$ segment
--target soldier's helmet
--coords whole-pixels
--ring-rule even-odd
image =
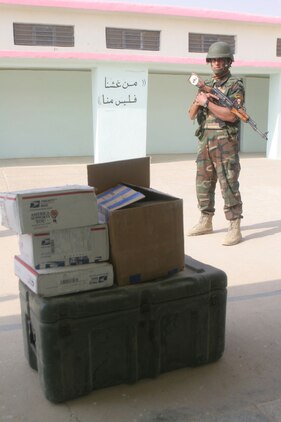
[[[213,43],[209,48],[206,59],[206,62],[209,63],[211,59],[221,58],[230,59],[232,63],[234,61],[234,57],[230,46],[228,43],[220,41]]]

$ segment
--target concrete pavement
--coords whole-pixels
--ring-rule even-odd
[[[18,251],[17,236],[0,225],[1,270],[0,275],[0,375],[0,421],[29,422],[165,422],[209,421],[245,422],[281,421],[281,337],[280,333],[281,285],[280,253],[281,237],[281,161],[268,160],[262,155],[245,155],[241,156],[241,192],[244,205],[244,218],[242,222],[243,243],[230,247],[220,245],[227,228],[222,210],[223,206],[219,190],[217,190],[217,210],[214,220],[215,233],[194,238],[185,236],[185,252],[193,258],[226,271],[228,278],[228,297],[226,331],[226,348],[223,357],[216,363],[196,368],[187,368],[164,374],[157,378],[143,380],[133,385],[122,385],[92,392],[87,396],[56,406],[45,399],[41,390],[37,373],[29,367],[24,357],[18,293],[18,281],[13,271],[13,257]],[[12,160],[0,160],[0,191],[10,191],[34,187],[87,183],[86,164],[93,162],[89,156],[72,158]],[[151,186],[162,191],[181,197],[184,201],[184,222],[186,232],[199,218],[195,195],[195,164],[193,155],[174,155],[170,156],[153,156],[151,166]]]

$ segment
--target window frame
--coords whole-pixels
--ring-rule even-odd
[[[42,23],[29,23],[13,22],[13,31],[14,45],[25,46],[57,47],[74,47],[75,43],[75,38],[74,33],[75,29],[74,25],[40,24]],[[65,30],[67,34],[63,34],[63,30]],[[47,38],[44,41],[44,36]]]
[[[109,49],[131,50],[150,51],[160,51],[160,41],[161,31],[157,30],[138,29],[132,28],[126,28],[106,27],[105,30],[106,48]],[[145,37],[151,35],[152,39],[147,38]]]
[[[201,33],[189,32],[188,35],[188,53],[207,53],[210,46],[212,43],[220,41],[228,42],[232,49],[233,54],[235,54],[236,48],[236,35],[220,34]],[[196,47],[196,41],[200,48]],[[196,39],[197,36],[197,41]]]

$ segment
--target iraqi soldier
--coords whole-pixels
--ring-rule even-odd
[[[196,187],[198,205],[201,215],[199,222],[190,230],[189,235],[201,235],[213,232],[212,218],[215,212],[215,190],[218,179],[224,203],[224,214],[229,223],[229,229],[222,244],[229,246],[241,242],[242,238],[240,227],[240,223],[242,216],[242,204],[238,181],[240,170],[239,153],[239,135],[240,119],[226,107],[220,105],[214,96],[200,89],[189,110],[189,116],[193,121],[196,117],[199,125],[196,133],[198,140]],[[210,46],[206,60],[210,64],[213,74],[205,83],[206,86],[219,88],[228,98],[242,106],[244,99],[244,88],[242,80],[231,75],[230,68],[234,58],[229,44],[222,42],[216,42]]]

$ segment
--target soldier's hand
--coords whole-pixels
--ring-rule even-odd
[[[209,98],[208,99],[208,94],[205,93],[201,91],[197,94],[195,101],[197,105],[202,106],[204,105]]]

